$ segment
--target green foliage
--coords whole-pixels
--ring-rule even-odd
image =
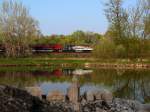
[[[30,55],[31,51],[30,46],[34,45],[53,44],[62,44],[63,46],[68,45],[87,45],[93,47],[94,49],[93,53],[94,57],[103,58],[145,58],[150,57],[150,12],[149,8],[150,4],[149,0],[143,0],[138,3],[128,11],[123,7],[124,0],[108,0],[105,6],[105,13],[109,23],[108,29],[104,36],[97,33],[90,32],[76,31],[70,35],[63,35],[39,36],[40,31],[38,29],[38,23],[30,15],[27,8],[22,5],[22,4],[15,1],[12,2],[6,1],[1,4],[0,11],[0,44],[4,44],[6,51],[6,55],[12,57],[18,57]],[[85,56],[80,56],[83,57]]]
[[[96,44],[96,43],[102,36],[100,34],[89,32],[78,31],[74,32],[70,37],[73,39],[71,39],[73,44],[78,45],[91,45]]]
[[[45,37],[37,38],[33,40],[32,45],[41,44],[53,44],[60,43],[60,38],[57,36],[47,36]]]
[[[93,53],[95,57],[102,58],[111,58],[115,56],[114,52],[115,54],[115,47],[116,47],[113,41],[108,38],[104,38],[104,37],[100,39],[98,44],[96,45]]]
[[[145,33],[144,31],[145,35],[144,33],[145,37],[145,38],[149,38],[150,40],[150,13],[149,16],[145,17],[144,20],[144,29]],[[150,9],[149,8],[149,10],[150,10]]]
[[[117,47],[116,45],[115,53],[117,58],[124,58],[126,54],[126,50],[124,46],[122,45],[118,45]]]
[[[44,36],[40,38],[35,39],[32,43],[33,45],[38,44],[54,44],[58,43],[64,45],[69,45],[67,44],[76,45],[89,45],[91,46],[97,43],[97,42],[102,36],[100,34],[89,32],[77,31],[72,34],[70,35],[56,35],[48,36]]]
[[[128,56],[132,58],[136,58],[139,57],[140,53],[141,48],[140,50],[141,47],[140,42],[138,38],[133,38],[129,39],[128,47],[127,52],[128,52]]]
[[[105,6],[106,6],[105,13],[107,18],[109,22],[109,27],[105,35],[105,37],[109,38],[111,40],[115,43],[115,56],[119,58],[139,58],[150,57],[150,42],[149,44],[150,38],[150,34],[149,30],[150,22],[150,8],[149,4],[150,4],[149,0],[141,0],[137,1],[137,4],[128,11],[123,6],[123,4],[124,0],[108,0],[108,1]],[[110,46],[108,45],[103,45],[106,46]]]
[[[2,37],[0,35],[0,46],[2,43]]]

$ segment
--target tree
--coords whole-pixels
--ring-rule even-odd
[[[130,37],[135,37],[133,38],[137,37],[141,37],[142,23],[142,19],[144,11],[142,5],[141,6],[141,1],[139,0],[135,6],[136,7],[132,7],[129,11],[130,15],[129,16],[129,20],[128,20],[130,24],[129,23],[130,27],[129,25],[130,31],[130,35],[131,33]]]
[[[73,42],[74,40],[74,44],[77,45],[92,45],[97,43],[97,39],[98,41],[101,37],[101,35],[97,33],[89,32],[78,31],[74,32],[71,36]]]
[[[115,58],[115,48],[116,48],[115,44],[112,40],[108,38],[102,37],[103,38],[99,39],[98,43],[95,47],[93,53],[94,56],[98,58]]]
[[[121,38],[126,37],[126,33],[124,32],[127,30],[126,26],[128,25],[125,25],[129,22],[127,22],[128,16],[126,12],[122,7],[123,1],[121,0],[110,0],[106,3],[106,7],[105,12],[107,18],[109,22],[109,31],[110,29],[113,33],[115,37],[115,38],[119,39],[123,39]]]
[[[149,55],[149,49],[148,45],[150,36],[150,0],[137,0],[137,4],[128,11],[124,8],[123,7],[123,0],[108,0],[108,1],[106,4],[106,11],[105,9],[106,16],[109,22],[109,28],[105,35],[107,38],[109,37],[113,38],[114,43],[115,41],[116,48],[116,52],[118,55],[119,56],[123,57],[125,56],[134,58],[138,58],[144,55]],[[126,56],[125,54],[126,51]]]
[[[149,47],[147,45],[148,37],[150,40],[150,0],[138,0],[136,6],[132,7],[132,9],[130,9],[129,14],[130,12],[129,16],[129,20],[130,26],[131,36],[129,37],[134,37],[131,39],[134,41],[139,43],[136,43],[136,47],[138,45],[139,46],[138,49],[140,51],[139,54],[141,54],[141,56],[148,53]],[[142,38],[139,41],[141,42],[136,41],[133,38]],[[135,47],[133,46],[132,46],[133,50]],[[138,53],[136,54],[138,55]],[[137,49],[136,50],[137,52]]]
[[[150,33],[149,34],[150,30],[149,32],[150,26],[149,28],[150,24],[150,0],[138,0],[135,6],[131,8],[130,7],[129,13],[129,17],[128,21],[129,21],[130,34],[132,34],[129,36],[133,37],[146,38],[148,37]]]
[[[95,46],[97,44],[97,40],[98,42],[99,40],[102,36],[100,34],[91,32],[85,32],[85,40],[84,38],[85,44],[92,45],[94,44]]]
[[[75,43],[73,44],[78,45],[85,43],[84,42],[85,37],[85,33],[82,31],[77,31],[75,32],[70,36],[74,39],[72,40],[76,40],[74,41]]]
[[[13,1],[9,0],[11,1],[5,1],[1,4],[0,9],[0,33],[2,36],[3,43],[5,47],[6,51],[6,56],[23,56],[30,53],[29,45],[33,38],[37,36],[39,32],[38,27],[38,22],[31,17],[27,8],[21,3],[15,2],[17,1]]]
[[[144,33],[144,38],[146,38],[150,39],[150,0],[143,0],[143,5],[142,3],[144,10],[144,22],[143,20],[144,24],[144,32],[143,35]]]
[[[144,23],[144,38],[146,38],[150,39],[150,15],[146,17],[145,16]]]
[[[124,58],[126,55],[126,50],[124,46],[123,45],[120,45],[116,46],[115,50],[115,54],[117,58]]]

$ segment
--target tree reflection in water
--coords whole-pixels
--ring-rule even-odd
[[[115,70],[97,69],[93,70],[79,69],[57,69],[53,70],[36,70],[29,72],[30,71],[19,72],[15,71],[15,72],[9,70],[9,72],[6,71],[0,72],[0,84],[13,85],[22,88],[29,86],[35,86],[39,85],[39,86],[46,82],[50,84],[55,84],[60,83],[56,86],[60,86],[62,87],[65,81],[69,85],[71,84],[72,78],[73,76],[77,76],[79,77],[79,81],[81,85],[81,90],[86,90],[85,87],[92,88],[100,89],[102,86],[107,88],[111,88],[111,90],[114,94],[117,97],[121,98],[134,99],[138,100],[142,102],[150,102],[150,71],[148,70]],[[61,89],[67,89],[65,87]]]

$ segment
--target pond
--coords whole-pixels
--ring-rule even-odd
[[[28,67],[24,68],[20,67],[9,67],[5,68],[4,67],[0,68],[0,84],[2,84],[14,86],[21,88],[32,87],[40,87],[42,90],[44,94],[48,94],[49,91],[58,90],[59,90],[65,94],[67,94],[67,92],[68,88],[72,85],[73,81],[74,80],[78,80],[77,81],[80,86],[80,94],[82,94],[87,91],[98,90],[102,90],[106,89],[112,92],[115,97],[129,99],[137,100],[143,103],[149,103],[150,101],[150,70],[133,70],[113,69],[94,69],[74,68],[69,68],[49,67],[44,67],[46,68],[40,67]]]

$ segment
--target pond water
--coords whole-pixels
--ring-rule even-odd
[[[37,86],[41,88],[44,94],[48,94],[49,91],[58,90],[62,91],[65,95],[66,94],[68,89],[72,84],[73,80],[77,80],[79,85],[80,85],[80,94],[82,94],[87,91],[96,90],[102,90],[106,89],[112,92],[115,97],[129,99],[137,100],[143,103],[149,103],[150,101],[150,70],[125,70],[119,69],[121,70],[113,69],[97,69],[65,68],[54,67],[48,68],[14,68],[10,67],[12,68],[0,68],[0,84],[3,84],[16,86],[20,88],[31,87],[37,87]]]

